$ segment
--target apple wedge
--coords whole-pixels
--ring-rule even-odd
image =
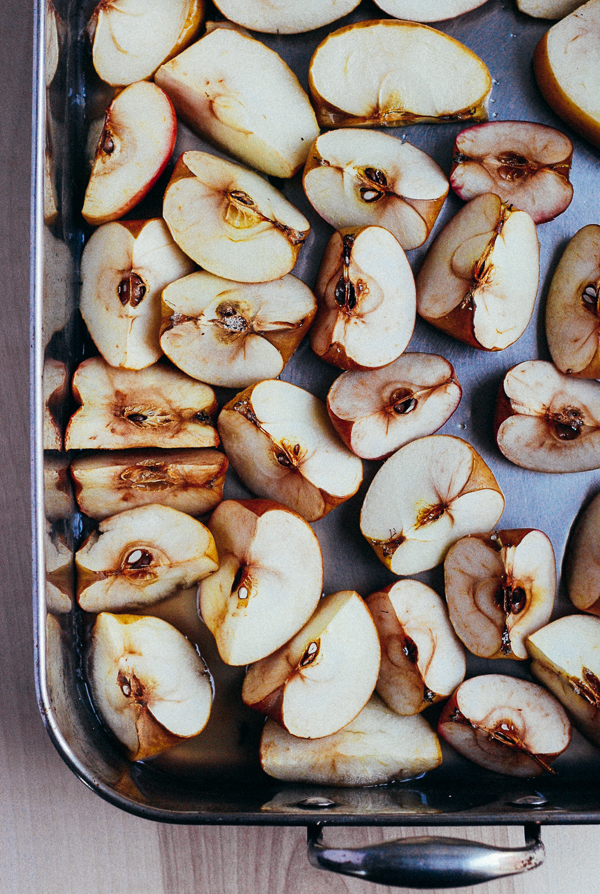
[[[317,398],[300,387],[276,379],[261,382],[244,390],[225,405],[218,418],[218,426],[224,447],[231,464],[244,484],[256,495],[280,502],[297,512],[308,521],[315,521],[357,492],[362,480],[362,463],[340,440],[333,429],[324,404]]]
[[[536,678],[559,699],[575,725],[596,747],[600,747],[600,618],[577,615],[569,615],[556,620],[534,633],[527,641],[527,649],[532,659],[531,670]]]
[[[566,210],[572,200],[573,188],[569,180],[573,151],[572,141],[558,130],[536,123],[520,121],[497,121],[473,126],[459,134],[454,145],[450,184],[461,199],[468,201],[486,193],[493,193],[514,209],[526,211],[536,224],[551,220]]]
[[[432,435],[414,441],[401,448],[385,462],[372,481],[362,507],[360,519],[361,531],[379,558],[395,575],[411,575],[433,568],[442,561],[451,544],[470,533],[493,529],[504,509],[503,495],[490,469],[476,451],[467,443],[459,438],[442,435]]]
[[[51,522],[65,519],[72,516],[74,508],[72,493],[68,474],[69,458],[64,454],[44,454],[44,511],[46,519]]]
[[[165,168],[173,152],[177,133],[177,122],[174,108],[167,95],[154,82],[140,81],[130,85],[120,92],[107,109],[84,199],[82,215],[89,224],[96,226],[118,219],[140,202],[156,182]]]
[[[191,376],[212,385],[237,388],[244,388],[261,380],[277,377],[299,345],[313,320],[317,307],[315,296],[303,282],[290,274],[272,282],[257,284],[233,282],[203,271],[192,274],[168,285],[162,293],[163,317],[160,341],[161,348],[176,366]]]
[[[358,456],[365,459],[383,459],[412,440],[432,434],[448,420],[459,404],[462,392],[451,364],[439,355],[422,353],[405,353],[387,366],[374,370],[345,372],[334,381],[327,396],[327,407],[331,421],[342,440]]]
[[[487,351],[503,350],[515,342],[525,331],[533,313],[539,280],[539,245],[535,224],[525,211],[514,211],[497,196],[489,193],[476,198],[464,207],[441,231],[430,248],[416,278],[418,313],[431,324],[469,345]]]
[[[176,628],[159,618],[131,615],[117,615],[103,613],[98,616],[92,632],[87,674],[94,704],[106,725],[127,750],[129,758],[134,761],[147,759],[201,732],[210,718],[213,695],[210,673],[197,650]]]
[[[448,194],[449,184],[444,172],[430,156],[410,144],[388,134],[355,128],[344,128],[325,133],[318,137],[310,150],[303,175],[303,184],[306,195],[317,212],[335,228],[375,225],[387,228],[407,251],[420,246],[428,237]]]
[[[379,671],[381,651],[376,627],[365,603],[356,592],[347,590],[324,597],[309,622],[282,648],[249,667],[242,689],[242,697],[245,704],[271,717],[293,735],[302,738],[319,738],[333,734],[354,720],[373,694]]]
[[[486,658],[509,658],[524,659],[528,657],[525,641],[528,636],[549,622],[553,610],[556,587],[556,571],[554,554],[551,542],[543,532],[531,529],[515,529],[486,534],[474,534],[460,540],[451,547],[444,562],[445,590],[450,620],[457,634],[469,651],[478,656]]]
[[[442,755],[438,738],[424,718],[420,715],[400,717],[388,707],[374,694],[357,717],[341,730],[327,737],[314,740],[298,739],[271,719],[265,724],[260,745],[261,764],[265,772],[272,777],[289,782],[336,786],[373,786],[418,777],[442,764]]]
[[[551,282],[547,298],[545,323],[548,346],[554,363],[562,373],[593,379],[600,378],[600,325],[598,299],[600,290],[600,226],[591,224],[579,230],[569,242],[559,262]]]
[[[74,590],[74,578],[73,555],[64,538],[59,533],[52,530],[52,525],[47,520],[44,541],[44,550],[46,581],[46,607],[49,612],[56,615],[70,612],[73,606],[72,597]]]
[[[137,371],[116,369],[108,365],[102,358],[94,357],[82,362],[75,371],[72,384],[74,398],[81,405],[69,421],[65,435],[65,449],[121,449],[135,447],[151,447],[194,448],[219,446],[219,437],[211,420],[217,409],[215,394],[211,388],[162,363]]]
[[[157,502],[197,517],[214,510],[221,500],[228,461],[226,455],[211,448],[195,450],[142,450],[102,451],[76,457],[71,464],[70,470],[75,486],[75,495],[80,510],[91,518],[103,519],[128,509]]]
[[[520,777],[535,777],[547,772],[553,773],[550,764],[568,747],[571,736],[571,724],[561,704],[542,687],[524,680],[504,675],[491,674],[472,678],[462,683],[443,709],[437,731],[455,750],[476,764],[499,773]]]
[[[68,391],[68,376],[65,363],[48,357],[44,362],[43,376],[44,413],[43,434],[43,444],[44,450],[62,450],[63,442],[62,428],[60,422],[60,411],[66,402]]]
[[[106,361],[112,366],[130,369],[142,369],[156,362],[163,353],[159,343],[161,315],[160,293],[171,282],[192,272],[194,264],[174,242],[163,220],[157,218],[144,221],[111,222],[97,229],[86,244],[81,260],[81,279],[80,310],[94,343]]]
[[[120,611],[145,607],[166,598],[178,590],[192,586],[220,566],[213,536],[205,526],[189,515],[159,504],[150,504],[122,512],[102,521],[97,530],[90,534],[75,556],[77,572],[77,596],[80,607],[87,612]]]
[[[361,22],[341,28],[326,37],[313,53],[309,70],[309,86],[319,125],[325,128],[352,126],[403,126],[416,123],[436,123],[487,119],[487,104],[492,87],[492,79],[486,66],[471,50],[447,35],[421,24],[392,20]]]
[[[318,135],[319,128],[308,97],[294,73],[278,54],[250,36],[228,28],[216,28],[156,71],[155,81],[170,97],[178,114],[195,132],[250,166],[272,176],[286,178],[293,176],[305,163],[310,145]]]
[[[361,0],[305,0],[300,4],[292,0],[238,0],[216,0],[215,5],[227,19],[251,30],[277,34],[295,34],[317,29],[342,17],[355,9]]]
[[[600,538],[597,534],[600,530],[600,494],[596,494],[584,510],[573,529],[570,539],[566,556],[566,583],[569,597],[576,609],[600,616]]]
[[[390,15],[400,19],[421,22],[436,22],[456,17],[483,5],[487,0],[375,0],[377,6]]]
[[[350,228],[335,233],[329,241],[320,268],[315,289],[319,308],[309,335],[311,346],[319,357],[343,369],[369,369],[384,366],[397,359],[407,346],[412,336],[416,315],[416,302],[414,278],[404,251],[394,236],[387,230],[377,225],[363,228]]]
[[[535,18],[558,19],[565,17],[577,9],[584,4],[587,0],[516,0],[518,9],[522,12]]]
[[[198,34],[204,15],[204,0],[102,0],[97,5],[88,26],[88,32],[93,43],[92,54],[94,68],[102,80],[114,86],[124,86],[150,77],[161,64],[184,49]]]
[[[208,524],[214,538],[220,561],[219,570],[201,582],[198,591],[198,607],[202,619],[213,634],[222,660],[231,665],[245,665],[262,659],[282,646],[305,625],[315,610],[321,597],[323,581],[323,561],[318,540],[306,521],[282,505],[266,500],[243,501],[227,500],[216,509]]]
[[[580,472],[600,468],[600,383],[575,379],[561,373],[549,362],[536,360],[522,362],[507,372],[500,388],[495,417],[496,440],[500,450],[507,459],[519,466],[541,472]]]
[[[242,282],[260,282],[278,279],[290,272],[310,229],[308,221],[284,196],[258,174],[232,162],[198,151],[186,151],[179,159],[165,193],[163,208],[164,217],[175,240],[182,250],[198,264],[213,274]]]
[[[404,579],[372,594],[365,600],[379,633],[382,653],[380,670],[376,688],[377,693],[392,710],[401,715],[413,715],[451,695],[464,678],[466,669],[465,652],[451,625],[444,602],[433,589],[418,581]]]

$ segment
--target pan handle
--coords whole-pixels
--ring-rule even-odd
[[[359,878],[383,885],[414,888],[449,888],[473,885],[536,868],[544,861],[545,853],[538,823],[526,823],[524,827],[526,846],[522,848],[501,848],[450,837],[428,836],[392,840],[356,848],[329,848],[322,841],[322,823],[308,825],[308,859],[314,867]]]

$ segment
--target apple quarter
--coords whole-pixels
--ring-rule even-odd
[[[251,30],[269,33],[284,34],[294,34],[314,30],[332,22],[354,10],[359,4],[360,0],[305,0],[300,4],[293,0],[268,0],[264,2],[253,0],[216,0],[215,5],[227,19]]]

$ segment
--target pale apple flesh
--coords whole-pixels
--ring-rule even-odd
[[[385,12],[399,19],[421,22],[436,22],[456,17],[472,10],[484,4],[487,0],[375,0],[378,6]]]
[[[569,598],[576,608],[594,615],[600,615],[600,539],[598,535],[600,520],[600,500],[597,493],[586,507],[574,528],[568,547],[566,557],[566,581]]]
[[[535,18],[558,19],[565,17],[587,2],[587,0],[516,0],[518,9],[522,12]]]
[[[268,0],[264,2],[253,0],[216,0],[215,5],[227,19],[251,30],[279,34],[294,34],[314,30],[332,22],[354,10],[359,4],[360,0],[305,0],[300,4],[286,0]]]

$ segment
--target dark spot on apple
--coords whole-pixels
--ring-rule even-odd
[[[237,570],[232,583],[232,592],[238,589],[241,583],[244,573],[245,568],[242,564]]]
[[[441,504],[440,504],[422,509],[418,515],[416,523],[417,527],[421,527],[439,520],[443,515],[447,508]]]
[[[356,291],[353,283],[342,275],[337,283],[334,295],[337,304],[341,307],[347,307],[350,311],[356,307],[357,301]]]
[[[248,194],[241,190],[233,190],[229,192],[229,197],[244,205],[248,206],[252,206],[255,204],[254,201]]]
[[[350,265],[351,259],[351,252],[355,241],[355,237],[350,234],[343,235],[343,262],[346,267]]]
[[[576,439],[581,433],[584,422],[580,408],[574,407],[566,407],[559,413],[549,414],[549,419],[553,424],[556,436],[559,440],[566,441],[570,441]]]
[[[210,423],[210,416],[204,411],[198,411],[193,417],[195,421],[203,424]]]
[[[284,467],[291,468],[293,464],[291,458],[284,452],[282,451],[276,454],[276,459],[279,464]]]

